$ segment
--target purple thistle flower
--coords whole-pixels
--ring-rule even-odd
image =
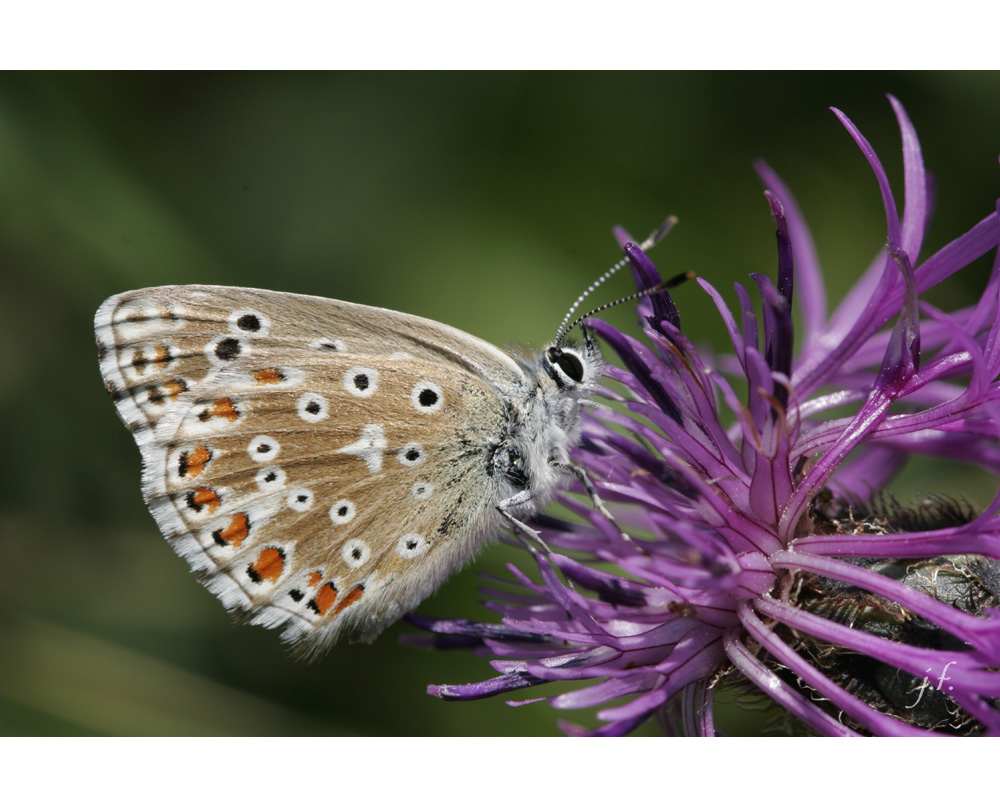
[[[902,106],[890,97],[902,133],[905,189],[902,219],[881,164],[865,138],[841,112],[835,113],[865,155],[878,181],[886,214],[887,244],[834,313],[828,315],[820,268],[807,226],[790,192],[766,164],[757,166],[777,226],[778,280],[754,274],[760,313],[738,283],[739,322],[716,289],[703,278],[696,281],[716,304],[734,351],[718,361],[705,356],[687,339],[668,291],[658,292],[638,306],[647,341],[640,341],[596,320],[588,324],[616,352],[625,369],[611,368],[607,374],[626,388],[624,411],[603,411],[586,421],[583,444],[573,456],[635,539],[624,536],[586,500],[562,497],[583,524],[541,517],[534,521],[546,543],[563,551],[537,557],[540,581],[511,566],[517,591],[487,590],[502,624],[411,617],[442,646],[474,646],[491,655],[498,676],[477,684],[431,686],[430,694],[461,701],[530,688],[544,700],[557,709],[600,707],[598,734],[623,735],[654,716],[672,733],[713,735],[713,694],[725,685],[763,693],[818,735],[1000,734],[1000,494],[980,513],[965,503],[933,496],[909,508],[881,491],[913,454],[958,460],[1000,476],[1000,318],[1000,257],[978,304],[947,314],[918,297],[1000,243],[1000,220],[995,212],[924,261],[917,260],[933,207],[918,140]],[[652,262],[623,230],[617,233],[641,290],[662,282]],[[577,682],[580,688],[552,696],[535,688],[553,681]],[[793,354],[793,301],[803,315],[798,354]],[[742,399],[727,377],[748,387]]]

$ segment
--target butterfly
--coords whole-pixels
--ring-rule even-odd
[[[339,635],[366,642],[418,604],[505,527],[532,534],[524,521],[550,500],[562,481],[575,474],[598,500],[587,478],[568,456],[580,440],[582,407],[596,389],[605,366],[599,349],[586,330],[582,345],[563,344],[564,327],[556,341],[537,353],[509,352],[447,325],[390,310],[310,296],[246,288],[190,285],[149,288],[117,294],[103,303],[94,317],[101,373],[117,409],[142,451],[142,496],[165,537],[225,607],[262,626],[283,629],[282,638],[316,649],[333,643]]]

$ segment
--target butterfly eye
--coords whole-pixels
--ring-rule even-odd
[[[585,371],[584,365],[579,355],[574,351],[553,347],[548,352],[548,359],[553,365],[558,367],[567,378],[576,383],[581,383],[584,377]]]

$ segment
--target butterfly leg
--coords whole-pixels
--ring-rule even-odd
[[[611,524],[625,541],[633,546],[637,546],[634,541],[619,524],[602,500],[584,468],[571,463],[556,463],[555,467],[576,477],[581,483],[597,509]]]
[[[543,550],[548,556],[552,554],[551,550],[537,531],[513,515],[510,508],[528,502],[532,497],[530,491],[524,490],[500,502],[496,507],[497,511],[510,523],[515,532],[525,545],[528,550],[535,554],[538,552],[528,539],[534,540]]]
[[[538,556],[538,550],[530,543],[529,539],[535,541],[541,548],[554,567],[560,572],[558,566],[551,561],[552,550],[537,531],[519,519],[510,512],[510,507],[530,501],[531,495],[529,491],[521,491],[521,492],[497,504],[497,511],[511,524],[515,533],[529,552],[533,555]],[[560,574],[569,589],[576,590],[572,580],[567,577],[564,572]]]

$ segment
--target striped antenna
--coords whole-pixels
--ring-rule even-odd
[[[613,307],[629,302],[653,295],[662,291],[668,290],[696,277],[694,271],[688,270],[654,286],[602,305],[589,311],[585,314],[575,319],[567,329],[564,335],[570,333],[573,328],[593,315]],[[561,342],[557,341],[556,346],[560,348]]]
[[[628,263],[628,258],[622,258],[588,287],[576,300],[570,308],[559,327],[557,331],[555,342],[557,346],[561,346],[565,337],[582,318],[574,321],[572,325],[567,326],[571,318],[582,302],[596,289]],[[664,238],[677,223],[677,217],[672,215],[665,219],[639,246],[643,251],[647,251]],[[661,290],[658,286],[598,308],[590,312],[588,316],[610,307],[642,297]]]

